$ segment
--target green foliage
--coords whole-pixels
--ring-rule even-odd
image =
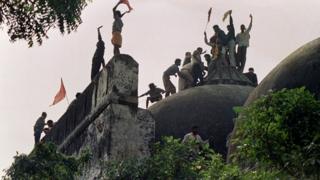
[[[237,150],[234,156],[235,160],[245,166],[250,165],[255,165],[281,169],[294,176],[300,178],[315,178],[320,176],[320,153],[319,149],[320,145],[320,102],[315,99],[312,94],[303,88],[289,90],[285,89],[272,93],[259,99],[249,106],[243,109],[241,114],[238,119],[238,127],[236,137],[233,141],[237,146]]]
[[[87,0],[0,0],[0,25],[5,23],[8,27],[8,34],[10,37],[11,41],[15,41],[18,39],[22,39],[27,40],[30,47],[33,45],[34,38],[41,45],[43,37],[47,38],[47,34],[48,30],[54,27],[58,27],[61,33],[74,31],[82,21],[80,17],[82,11],[87,4]]]
[[[14,179],[43,180],[50,180],[54,179],[57,180],[74,179],[75,175],[79,172],[83,164],[89,160],[90,156],[88,152],[86,152],[77,159],[73,157],[64,155],[58,152],[56,146],[51,143],[46,143],[37,145],[32,152],[28,155],[21,154],[14,157],[14,161],[10,168],[6,171],[6,175],[2,178],[6,180]]]
[[[286,177],[288,180],[288,176],[282,175],[277,171],[272,171],[272,172],[264,170],[254,171],[247,170],[242,172],[238,166],[225,164],[220,154],[214,153],[207,145],[203,145],[199,150],[199,145],[194,143],[186,144],[180,143],[180,140],[169,137],[163,139],[163,144],[157,143],[155,144],[154,151],[152,156],[144,159],[135,159],[120,161],[110,161],[106,163],[105,172],[106,179],[119,180],[124,180],[131,179],[129,180],[158,179],[160,180],[165,179],[191,179],[198,180],[196,179],[225,180],[254,180],[275,179],[279,177]]]

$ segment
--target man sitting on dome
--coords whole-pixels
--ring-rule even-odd
[[[251,66],[249,69],[249,72],[243,74],[253,83],[253,85],[256,87],[258,84],[257,76],[254,72],[254,70]]]
[[[157,88],[155,84],[150,82],[149,87],[150,90],[143,94],[138,97],[142,97],[148,95],[150,96],[148,98],[147,96],[146,104],[146,108],[148,108],[149,102],[150,101],[151,103],[156,102],[162,100],[162,94],[165,93],[165,90],[161,89],[162,88]]]
[[[182,66],[183,66],[191,62],[192,55],[191,52],[187,52],[186,51],[185,56]]]

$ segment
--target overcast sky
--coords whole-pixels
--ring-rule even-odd
[[[218,24],[225,30],[227,24],[222,22],[222,16],[225,11],[233,8],[233,16],[237,34],[242,23],[249,25],[249,14],[253,13],[253,27],[251,33],[251,45],[248,51],[246,69],[251,66],[255,68],[259,81],[265,76],[283,59],[290,53],[302,45],[320,36],[320,15],[319,10],[320,0],[197,0],[130,0],[134,10],[123,18],[124,23],[123,34],[123,44],[122,53],[130,54],[140,65],[139,74],[139,94],[148,90],[147,86],[151,81],[162,88],[162,74],[165,69],[172,64],[175,58],[183,58],[186,51],[192,51],[199,46],[209,49],[203,42],[203,34],[206,22],[208,8],[213,7],[213,20],[207,30],[208,34],[212,35],[212,24]],[[112,8],[117,0],[94,0],[82,13],[83,22],[77,31],[69,35],[61,35],[56,29],[50,32],[49,39],[44,41],[42,46],[27,47],[27,42],[21,41],[11,44],[5,31],[0,29],[0,141],[2,148],[0,148],[0,169],[8,168],[16,151],[28,154],[33,147],[33,126],[42,111],[47,111],[49,119],[57,120],[65,111],[68,102],[64,101],[53,107],[48,107],[60,86],[60,78],[63,77],[70,102],[75,94],[84,90],[90,82],[91,62],[97,40],[96,27],[103,24],[102,35],[106,44],[105,59],[109,60],[112,56],[112,47],[110,43],[112,20]],[[140,106],[144,106],[144,99],[140,99]],[[121,10],[127,9],[122,5]]]

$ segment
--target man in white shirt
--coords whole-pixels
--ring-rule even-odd
[[[182,141],[182,143],[187,143],[192,142],[201,143],[199,144],[205,143],[205,140],[204,142],[198,133],[198,128],[197,126],[193,126],[190,133],[186,134],[184,137]]]
[[[246,29],[245,25],[242,24],[240,27],[241,31],[241,33],[238,33],[236,37],[236,43],[238,44],[237,53],[237,62],[238,70],[241,72],[243,72],[245,66],[246,58],[247,47],[249,47],[250,32],[252,27],[252,22],[253,18],[251,14],[250,15],[250,23],[247,29]]]

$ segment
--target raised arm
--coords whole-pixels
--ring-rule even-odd
[[[102,39],[101,35],[100,30],[103,26],[99,26],[97,29],[98,33],[98,40],[101,41],[102,41]]]
[[[124,12],[122,15],[121,13],[121,18],[126,14],[130,12],[131,11],[128,11]]]
[[[120,0],[115,6],[113,9],[113,12],[115,12],[117,8],[121,3]]]
[[[250,14],[249,18],[250,16],[250,23],[246,31],[246,32],[250,32],[251,31],[253,18],[252,14]]]
[[[207,36],[206,32],[204,32],[204,40],[205,44],[207,44],[209,46],[213,46],[214,44],[209,42]]]
[[[232,10],[230,10],[229,15],[229,25],[232,26],[233,26],[233,21],[232,14]]]

